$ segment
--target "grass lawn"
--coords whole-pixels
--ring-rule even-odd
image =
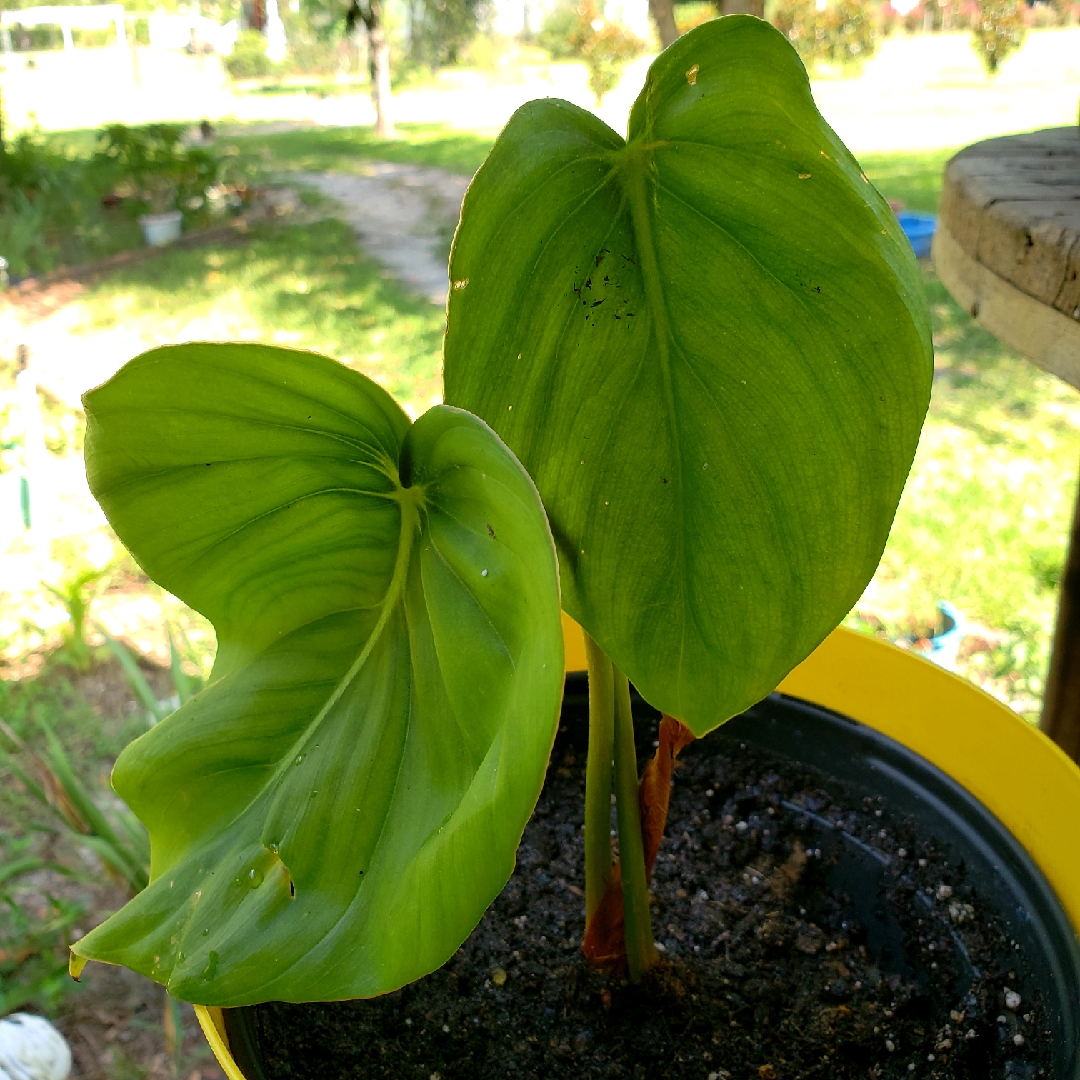
[[[450,129],[440,124],[406,124],[396,125],[400,137],[390,141],[377,139],[372,127],[347,127],[327,129],[306,129],[266,135],[237,133],[223,136],[220,141],[223,145],[235,144],[245,156],[249,156],[267,170],[325,172],[330,171],[348,172],[363,168],[366,163],[374,160],[435,166],[464,175],[470,175],[478,169],[494,142],[494,138]]]
[[[299,224],[259,223],[249,234],[198,249],[165,251],[160,257],[109,277],[88,291],[79,303],[83,314],[75,333],[93,335],[121,328],[126,336],[137,335],[148,345],[187,340],[258,340],[327,354],[370,376],[413,411],[424,411],[440,393],[443,312],[385,275],[379,265],[360,251],[350,228],[334,218]]]
[[[933,619],[935,600],[947,599],[985,630],[975,630],[962,648],[959,670],[1034,721],[1040,707],[1066,541],[1080,468],[1080,393],[1017,356],[971,320],[948,296],[931,270],[925,280],[934,323],[936,377],[930,409],[916,457],[879,570],[849,623],[892,637],[915,633]]]

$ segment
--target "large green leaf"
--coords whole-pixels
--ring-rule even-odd
[[[367,996],[391,990],[436,968],[460,945],[510,876],[519,838],[540,791],[561,700],[562,648],[555,552],[542,507],[529,477],[488,426],[462,410],[439,405],[413,424],[373,382],[324,357],[259,346],[189,345],[146,353],[86,398],[89,483],[120,536],[153,578],[211,618],[220,634],[221,654],[213,683],[124,751],[114,771],[114,785],[150,830],[153,862],[150,887],[73,947],[79,957],[123,964],[167,984],[172,995],[212,1005]]]
[[[918,265],[892,213],[814,106],[804,68],[781,34],[753,17],[731,15],[694,29],[659,56],[632,111],[627,142],[592,115],[561,100],[532,101],[514,115],[467,193],[453,249],[445,358],[446,399],[485,418],[521,459],[540,489],[560,554],[564,604],[653,704],[703,733],[766,694],[825,637],[857,599],[880,558],[928,404],[933,365],[929,323]]]

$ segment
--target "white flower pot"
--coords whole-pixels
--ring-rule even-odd
[[[182,213],[179,209],[165,213],[140,216],[138,220],[143,230],[145,241],[148,246],[164,246],[180,238],[182,229]]]

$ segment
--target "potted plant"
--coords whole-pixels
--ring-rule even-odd
[[[695,29],[654,63],[624,142],[594,117],[565,103],[535,102],[518,111],[468,191],[449,267],[446,404],[412,424],[375,384],[327,359],[260,346],[190,345],[146,353],[86,398],[88,481],[121,537],[150,575],[214,621],[220,643],[211,685],[133,745],[118,760],[113,783],[151,830],[151,886],[73,947],[73,972],[91,958],[125,964],[205,1007],[374,998],[409,984],[448,961],[502,890],[541,787],[558,721],[563,662],[559,582],[563,607],[589,632],[582,941],[601,981],[576,996],[594,1011],[640,996],[668,1006],[707,975],[658,963],[647,878],[657,865],[675,755],[684,744],[708,801],[707,775],[723,773],[733,811],[754,804],[745,820],[719,806],[710,850],[788,904],[842,856],[806,849],[815,829],[832,831],[910,902],[915,948],[960,957],[967,946],[943,944],[948,925],[976,919],[967,897],[991,904],[995,889],[974,888],[950,863],[949,879],[929,899],[927,874],[946,874],[929,844],[920,867],[877,847],[800,773],[795,795],[769,767],[754,781],[739,763],[739,752],[776,730],[838,774],[861,760],[877,785],[938,809],[966,796],[873,739],[856,753],[843,721],[770,701],[704,741],[694,739],[756,705],[831,632],[873,574],[905,479],[929,397],[929,322],[911,250],[891,213],[813,106],[805,73],[783,38],[758,19],[731,17]],[[1074,935],[1062,906],[1007,832],[987,845],[975,810],[938,815],[934,827],[956,835],[966,865],[1022,867],[1012,875],[1032,883],[1002,895],[1030,897],[1037,929],[1023,939],[1047,945],[1039,1005],[1016,1014],[1036,976],[994,967],[978,975],[980,1015],[999,1006],[1015,1057],[1037,1026],[1052,1033],[1038,1052],[1062,1074],[1076,1056],[1068,994],[1079,984]],[[891,1075],[895,997],[923,977],[884,976],[872,940],[846,956],[828,1024],[859,1023],[869,1075]],[[782,953],[817,970],[845,949],[846,915],[829,936],[796,901],[789,916],[736,889],[702,924],[738,911],[772,965]],[[640,783],[631,684],[662,713],[655,755]],[[767,983],[725,953],[730,927],[706,947],[721,950],[727,983],[717,983],[710,1003],[738,997],[731,980]],[[975,1023],[972,1045],[991,1063],[995,1015],[975,1021],[961,1001],[951,1024]],[[874,711],[855,693],[800,694],[872,724]],[[928,1035],[941,1060],[965,1061],[965,1031]],[[1049,857],[1044,869],[1075,914],[1077,883]],[[1016,912],[977,909],[998,948]],[[451,1026],[406,1016],[398,1029],[410,1040]],[[480,994],[492,996],[517,983],[496,967]],[[578,757],[555,741],[569,783]],[[611,803],[614,795],[620,863],[612,864]],[[1078,778],[1054,758],[1062,791]],[[240,1076],[203,1010],[222,1060]],[[788,1067],[759,1060],[761,1078]]]
[[[183,146],[184,125],[152,124],[140,127],[115,124],[104,127],[99,136],[98,158],[112,167],[119,177],[115,194],[135,199],[149,211],[138,217],[148,246],[163,246],[180,238],[183,224],[183,206],[198,209],[204,203],[206,190],[214,183],[219,168],[213,153],[204,148]]]

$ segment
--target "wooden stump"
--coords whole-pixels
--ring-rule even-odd
[[[1080,390],[1080,129],[1069,127],[987,140],[961,150],[946,166],[934,251],[935,265],[943,283],[957,301],[996,336],[1035,363]],[[1057,625],[1042,714],[1041,727],[1075,760],[1080,761],[1080,500],[1079,496],[1063,575]]]

